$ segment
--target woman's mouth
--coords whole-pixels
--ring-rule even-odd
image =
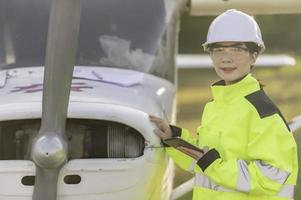
[[[228,67],[224,68],[221,68],[221,70],[225,73],[229,73],[233,72],[236,68],[234,67]]]

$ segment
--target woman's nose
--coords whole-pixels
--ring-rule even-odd
[[[221,62],[224,63],[232,63],[233,61],[232,57],[230,56],[231,55],[225,52],[222,56],[221,58]]]

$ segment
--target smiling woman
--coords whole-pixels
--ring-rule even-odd
[[[186,127],[192,133],[194,133],[195,127],[199,126],[200,116],[205,105],[205,103],[211,100],[210,81],[217,79],[217,76],[213,69],[180,69],[179,74],[179,86],[177,98],[178,106],[178,112],[177,125],[181,127]],[[301,62],[299,62],[296,67],[286,67],[275,70],[274,68],[259,68],[254,71],[254,75],[267,83],[264,88],[267,93],[278,106],[283,113],[285,117],[289,121],[294,117],[300,115],[301,111],[301,94],[299,91],[299,85],[301,85]],[[178,169],[176,176],[176,187],[191,178],[191,173]],[[295,200],[301,199],[301,172],[298,175],[298,183],[295,188]],[[296,132],[294,134],[297,144],[301,144],[301,128]],[[192,192],[191,192],[177,200],[192,200]],[[301,155],[301,145],[297,145],[298,149],[298,154]],[[285,91],[280,96],[279,91]],[[300,155],[299,157],[299,164],[300,162]]]
[[[150,120],[159,127],[153,132],[163,139],[174,137],[180,137],[204,150],[204,155],[192,149],[167,147],[167,152],[181,168],[194,173],[195,177],[193,193],[193,200],[229,200],[254,199],[274,200],[283,199],[292,200],[297,177],[298,161],[296,143],[284,118],[279,110],[266,94],[259,83],[250,72],[257,57],[265,48],[258,25],[252,17],[242,12],[235,10],[228,10],[217,17],[211,24],[209,28],[207,40],[203,45],[205,50],[210,52],[217,75],[222,79],[211,86],[213,100],[206,104],[203,111],[201,124],[197,129],[197,136],[191,135],[187,129],[168,124],[161,119],[150,116]],[[250,42],[257,46],[257,51],[250,47]]]

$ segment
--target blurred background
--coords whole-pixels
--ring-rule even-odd
[[[279,108],[288,122],[292,120],[295,116],[301,115],[301,93],[300,89],[301,83],[301,15],[288,15],[254,16],[261,29],[264,41],[266,45],[267,49],[264,53],[269,54],[288,54],[296,59],[296,66],[285,66],[277,68],[255,68],[253,72],[254,76],[265,84],[264,90]],[[200,123],[202,113],[205,103],[212,99],[210,85],[219,79],[216,75],[213,68],[207,69],[182,69],[178,70],[177,123],[178,126],[187,128],[191,133],[195,133],[197,127]],[[194,17],[182,15],[179,43],[179,54],[204,54],[201,44],[206,40],[207,31],[210,23],[214,17]],[[192,177],[192,175],[177,168],[175,186],[179,185]],[[299,172],[298,184],[295,190],[295,200],[301,200],[301,177]],[[298,147],[299,155],[301,155],[301,129],[294,133]],[[190,192],[178,200],[191,200],[192,194]]]

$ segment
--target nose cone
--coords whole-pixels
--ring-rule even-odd
[[[64,163],[67,157],[67,145],[65,141],[60,137],[56,136],[42,136],[35,140],[33,145],[32,152],[32,158],[34,162],[38,165],[43,168],[49,169],[58,167]]]

